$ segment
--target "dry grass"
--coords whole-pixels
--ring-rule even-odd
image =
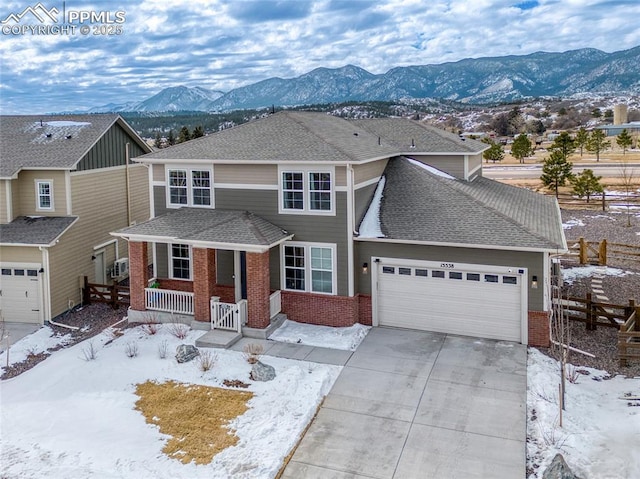
[[[247,411],[247,402],[253,397],[254,393],[199,385],[184,384],[171,381],[160,383],[148,381],[137,385],[136,393],[140,398],[136,403],[136,409],[144,415],[147,423],[157,425],[162,433],[171,436],[163,450],[165,454],[186,464],[193,461],[197,464],[209,464],[217,453],[237,443],[238,438],[228,426],[229,422]]]

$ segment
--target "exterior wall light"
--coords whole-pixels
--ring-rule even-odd
[[[366,261],[362,266],[362,273],[366,275],[367,273],[368,275],[368,264]]]
[[[535,275],[532,276],[531,288],[533,289],[537,289],[538,287],[538,277]]]

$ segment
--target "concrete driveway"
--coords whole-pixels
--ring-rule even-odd
[[[23,323],[13,322],[2,322],[0,325],[0,352],[6,351],[7,346],[11,346],[28,335],[36,331],[42,327],[40,324]]]
[[[317,416],[295,452],[282,477],[287,479],[310,478],[356,479],[361,478],[399,479],[424,478],[524,478],[526,457],[526,347],[515,343],[463,337],[427,332],[374,327],[343,369]]]

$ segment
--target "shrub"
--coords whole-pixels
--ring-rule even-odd
[[[130,358],[137,357],[138,355],[138,344],[135,342],[130,342],[125,345],[125,354]]]
[[[190,331],[190,327],[188,325],[181,323],[170,323],[169,330],[172,335],[179,339],[185,339]]]
[[[206,372],[212,369],[216,364],[218,359],[218,355],[209,351],[205,351],[200,353],[200,354],[196,359],[198,367],[202,372]]]
[[[168,342],[167,340],[163,340],[158,346],[158,354],[160,359],[165,359],[167,355],[168,347]]]
[[[244,356],[249,364],[253,364],[257,363],[264,352],[264,349],[262,345],[257,343],[249,343],[244,346],[243,350]]]
[[[85,361],[91,361],[96,359],[97,355],[97,350],[93,342],[94,341],[90,341],[87,346],[82,349]]]

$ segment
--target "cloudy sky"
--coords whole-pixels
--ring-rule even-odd
[[[36,7],[39,0],[2,1],[0,19],[4,21],[0,41],[0,112],[27,114],[82,109],[106,104],[141,101],[167,87],[182,85],[225,91],[276,76],[290,79],[320,66],[334,68],[353,63],[377,75],[397,66],[451,62],[467,58],[527,54],[539,51],[562,51],[587,47],[613,52],[640,45],[640,2],[636,0],[338,0],[181,0],[41,1],[41,6],[59,21],[55,24],[38,8],[43,23],[31,12],[17,18],[27,7]],[[31,26],[52,28],[75,27],[74,33],[50,30],[38,35],[27,30]],[[80,22],[79,14],[95,16]]]

